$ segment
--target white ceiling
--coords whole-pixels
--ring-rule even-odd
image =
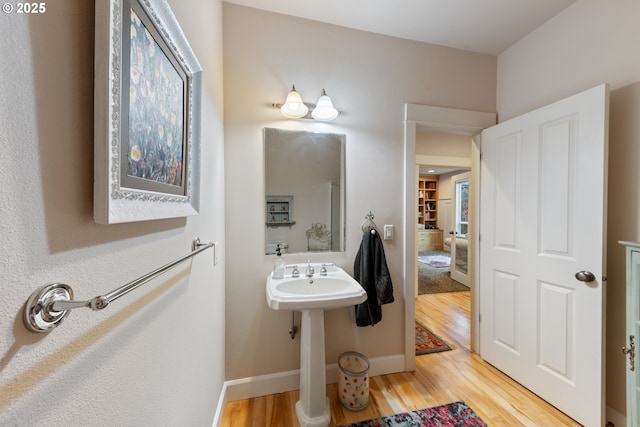
[[[493,55],[499,54],[577,0],[314,0],[224,0],[226,2],[371,32]]]

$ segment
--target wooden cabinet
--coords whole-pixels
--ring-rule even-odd
[[[417,214],[418,224],[423,224],[427,228],[435,228],[437,225],[437,207],[438,191],[437,187],[438,183],[436,176],[421,175],[418,180],[418,193]]]
[[[640,425],[640,393],[637,391],[640,386],[640,380],[639,351],[635,345],[640,338],[640,242],[619,242],[626,247],[626,344],[622,351],[625,353],[626,375],[626,418],[628,427]]]
[[[443,250],[443,230],[434,229],[432,230],[418,230],[418,251]]]

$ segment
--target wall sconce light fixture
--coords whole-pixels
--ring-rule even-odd
[[[322,95],[320,97],[316,105],[315,109],[312,110],[312,115],[314,119],[322,121],[330,121],[336,118],[339,114],[338,110],[334,108],[331,98],[327,95],[325,90],[323,89]]]
[[[284,116],[290,118],[301,118],[307,115],[308,111],[308,107],[304,103],[299,93],[295,89],[295,85],[293,85],[290,93],[288,94],[284,104],[279,108]]]
[[[282,114],[288,118],[305,118],[308,114],[310,108],[311,110],[311,116],[315,119],[321,121],[330,121],[336,118],[339,114],[338,110],[333,106],[333,102],[324,89],[316,105],[304,103],[300,95],[296,90],[294,84],[290,93],[288,94],[284,104],[273,104],[274,107],[280,108]]]

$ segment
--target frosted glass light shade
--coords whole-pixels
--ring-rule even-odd
[[[308,107],[304,103],[299,93],[295,89],[295,84],[291,91],[287,96],[285,103],[281,106],[281,112],[285,117],[292,118],[300,118],[305,116],[308,112]]]
[[[338,110],[334,108],[331,98],[327,95],[325,90],[323,88],[323,92],[317,103],[316,107],[311,113],[314,119],[322,121],[329,121],[335,119],[339,114]]]

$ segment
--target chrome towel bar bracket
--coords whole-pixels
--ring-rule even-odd
[[[138,278],[107,294],[98,296],[86,301],[75,301],[73,290],[69,285],[61,283],[53,283],[45,285],[35,290],[28,299],[24,309],[24,322],[27,329],[33,332],[49,332],[59,325],[68,315],[72,309],[86,307],[96,311],[104,309],[108,304],[162,274],[186,260],[210,248],[214,248],[214,265],[216,261],[215,247],[216,243],[201,243],[199,237],[193,240],[190,253]]]

